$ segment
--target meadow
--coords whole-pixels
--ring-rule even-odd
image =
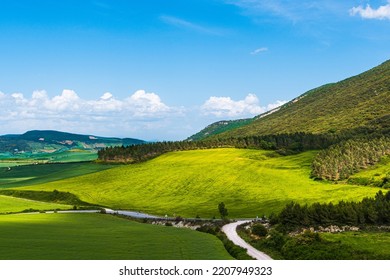
[[[41,210],[49,210],[62,209],[66,210],[68,209],[72,209],[72,206],[64,204],[53,203],[43,202],[12,197],[0,195],[0,214],[4,213],[15,212],[20,212],[28,209]]]
[[[132,222],[125,219],[109,215],[97,214],[19,214],[15,215],[0,215],[0,238],[1,250],[0,259],[9,260],[69,260],[90,260],[129,259],[146,260],[183,259],[187,260],[196,259],[232,259],[223,246],[221,241],[212,235],[191,230]]]
[[[361,251],[363,256],[366,255],[368,259],[379,259],[390,260],[390,236],[389,232],[368,232],[360,231],[358,232],[344,232],[335,234],[327,233],[322,233],[321,236],[324,240],[334,242],[338,242],[347,246],[350,247],[351,251]]]
[[[31,161],[29,165],[25,165],[10,167],[0,167],[0,189],[4,188],[40,184],[73,177],[100,171],[114,167],[116,166],[111,165],[98,164],[91,162],[71,162],[69,163],[31,164]]]
[[[224,202],[229,214],[228,218],[240,217],[247,218],[270,214],[281,210],[288,202],[293,200],[301,204],[317,202],[337,202],[341,200],[351,200],[358,201],[365,197],[374,196],[378,188],[340,183],[336,184],[310,180],[310,164],[317,151],[310,151],[295,155],[287,156],[280,156],[274,152],[257,150],[225,148],[223,149],[199,150],[167,153],[152,160],[138,164],[126,165],[82,176],[69,178],[52,182],[17,188],[21,190],[53,191],[54,189],[75,194],[82,200],[93,204],[97,204],[117,209],[127,209],[141,211],[152,214],[173,216],[194,217],[198,215],[202,218],[218,217],[218,203]]]
[[[91,150],[73,149],[68,150],[62,150],[50,152],[35,152],[15,153],[17,154],[9,153],[0,153],[0,167],[6,167],[26,164],[43,163],[69,162],[91,161],[97,159],[97,155],[96,151]]]
[[[380,162],[369,168],[351,176],[348,180],[349,182],[357,184],[366,185],[382,185],[385,178],[388,177],[389,182],[387,184],[389,188],[390,186],[390,156],[384,156],[380,161]]]

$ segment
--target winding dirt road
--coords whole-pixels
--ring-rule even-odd
[[[236,230],[237,226],[246,223],[250,221],[248,220],[242,220],[244,221],[240,221],[228,224],[222,227],[222,230],[231,241],[235,244],[245,249],[247,249],[247,254],[252,257],[258,260],[272,260],[272,258],[266,254],[256,249],[249,244],[244,241],[241,237],[239,237]]]

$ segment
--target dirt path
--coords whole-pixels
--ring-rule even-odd
[[[266,254],[256,249],[249,244],[245,242],[242,238],[238,236],[236,229],[238,225],[243,224],[249,222],[248,220],[243,220],[245,221],[240,221],[228,224],[222,227],[222,230],[233,243],[245,249],[247,249],[247,254],[252,257],[258,260],[272,260],[272,258]]]

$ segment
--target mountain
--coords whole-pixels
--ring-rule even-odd
[[[109,146],[119,146],[123,145],[126,146],[134,144],[140,144],[145,143],[145,141],[131,138],[112,138],[89,135],[83,135],[63,132],[50,130],[33,130],[20,135],[16,134],[12,134],[0,136],[0,153],[16,154],[27,153],[51,153],[59,151],[76,150],[74,149],[94,151]]]
[[[366,72],[339,82],[321,86],[305,93],[277,109],[241,123],[242,125],[227,127],[224,131],[219,128],[213,130],[207,134],[203,132],[203,137],[198,133],[198,140],[210,137],[226,138],[234,137],[288,133],[305,132],[317,134],[328,133],[356,133],[369,133],[376,131],[390,132],[390,59],[382,64]],[[218,127],[218,123],[210,126]]]

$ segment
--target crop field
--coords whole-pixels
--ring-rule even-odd
[[[16,187],[29,185],[40,184],[73,177],[95,172],[115,167],[111,165],[96,164],[92,162],[78,162],[76,163],[58,163],[44,164],[28,165],[0,168],[0,188]]]
[[[37,259],[44,260],[67,260],[130,259],[144,260],[149,259],[183,259],[187,260],[194,259],[231,259],[230,255],[225,251],[221,241],[212,235],[186,229],[137,223],[109,215],[93,214],[20,214],[16,215],[0,215],[0,241],[1,251],[0,258],[8,260],[20,259],[31,260]]]
[[[367,256],[371,259],[381,259],[390,260],[390,234],[387,232],[345,232],[334,234],[326,233],[320,234],[325,240],[335,242],[339,242],[350,247],[354,251],[360,251],[365,252]]]
[[[29,152],[17,154],[4,153],[0,153],[0,167],[5,167],[18,165],[23,164],[32,164],[36,162],[42,163],[55,162],[68,162],[91,161],[97,159],[97,152],[93,151],[77,149],[71,149],[71,150],[51,152],[47,152],[33,153]]]
[[[71,207],[73,206],[63,204],[53,203],[41,202],[37,201],[18,198],[11,197],[0,195],[0,213],[16,212],[20,212],[27,209],[41,210],[45,210],[64,209],[64,210],[73,208]]]
[[[239,217],[255,217],[280,211],[289,201],[293,200],[302,204],[317,202],[337,202],[341,200],[359,200],[368,196],[374,196],[378,188],[339,183],[338,184],[315,181],[309,178],[311,161],[315,153],[314,151],[283,157],[269,151],[226,148],[224,149],[200,150],[168,153],[149,161],[138,164],[122,166],[86,175],[43,184],[19,188],[19,190],[36,190],[53,191],[54,189],[75,194],[82,200],[93,204],[97,204],[114,208],[136,210],[159,215],[194,217],[198,215],[202,218],[218,217],[217,205],[221,202],[225,203],[230,218]]]

